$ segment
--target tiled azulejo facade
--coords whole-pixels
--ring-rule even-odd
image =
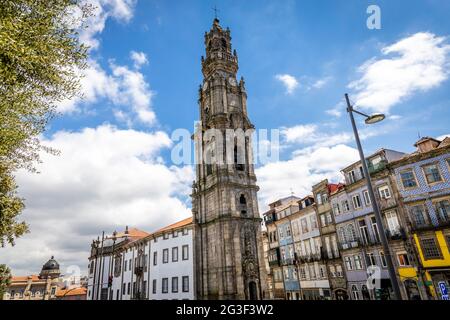
[[[312,195],[301,199],[294,196],[281,199],[269,205],[271,209],[263,215],[267,228],[269,275],[272,284],[270,295],[276,299],[292,299],[297,300],[326,299],[376,300],[393,299],[391,280],[388,273],[386,260],[380,240],[380,232],[386,233],[402,297],[409,300],[448,299],[444,292],[450,287],[450,138],[440,141],[429,137],[420,139],[415,145],[418,151],[408,154],[386,149],[382,149],[367,158],[375,195],[383,216],[383,231],[377,226],[360,162],[355,163],[342,170],[346,183],[330,183],[326,179],[312,187]]]

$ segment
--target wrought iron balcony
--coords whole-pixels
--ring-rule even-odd
[[[389,240],[406,240],[407,238],[406,232],[405,232],[404,228],[401,227],[396,230],[386,230],[386,235]]]
[[[387,165],[387,161],[386,160],[382,160],[376,164],[372,164],[371,162],[368,162],[368,169],[370,174],[373,174],[377,172],[381,171],[385,169]]]
[[[342,250],[346,250],[359,247],[360,245],[361,247],[361,241],[359,239],[355,239],[352,241],[340,242],[339,244],[339,248]]]

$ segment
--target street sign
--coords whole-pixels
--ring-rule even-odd
[[[438,285],[440,289],[441,293],[442,300],[449,300],[448,291],[447,287],[445,282],[441,281],[442,282],[438,282]]]
[[[442,296],[443,295],[448,295],[448,291],[446,285],[446,283],[442,281],[438,283],[439,288],[440,288]]]

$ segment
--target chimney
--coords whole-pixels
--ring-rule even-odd
[[[430,137],[424,137],[422,138],[413,145],[416,147],[417,147],[418,152],[423,153],[425,153],[437,148],[441,142],[441,141],[435,139]]]

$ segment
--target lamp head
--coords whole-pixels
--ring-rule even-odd
[[[383,114],[374,114],[366,118],[365,123],[368,124],[374,124],[383,121],[385,119],[385,115]]]

